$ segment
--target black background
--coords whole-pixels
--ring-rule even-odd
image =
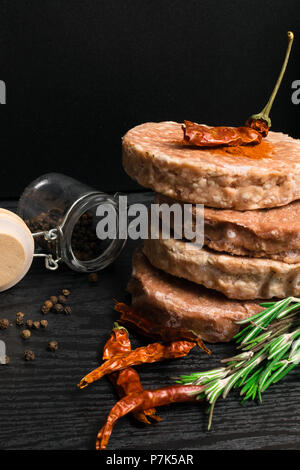
[[[298,121],[299,108],[291,103],[291,83],[300,78],[299,63],[300,37],[299,33],[300,9],[298,0],[106,0],[0,0],[0,78],[7,84],[7,104],[0,107],[1,121],[1,138],[0,197],[17,197],[28,182],[46,171],[60,171],[78,178],[106,191],[137,189],[121,168],[121,136],[130,128],[145,121],[178,120],[188,119],[209,124],[240,124],[252,113],[260,111],[269,95],[281,66],[287,43],[286,30],[293,29],[296,37],[289,68],[272,113],[273,129],[284,131],[295,137],[300,137]]]

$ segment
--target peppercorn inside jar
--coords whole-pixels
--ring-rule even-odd
[[[18,213],[25,222],[33,235],[37,246],[35,257],[44,257],[48,269],[55,270],[62,261],[72,269],[79,272],[93,272],[103,269],[114,261],[120,253],[126,242],[126,238],[118,238],[118,230],[116,230],[115,237],[103,239],[97,235],[97,225],[99,221],[99,207],[112,209],[117,228],[119,224],[118,204],[115,198],[92,188],[68,176],[57,173],[50,173],[41,176],[26,187],[19,201]]]

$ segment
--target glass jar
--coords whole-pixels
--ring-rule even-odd
[[[19,201],[18,213],[28,226],[40,250],[33,256],[41,256],[46,258],[46,267],[52,270],[57,269],[59,263],[64,262],[72,269],[79,272],[92,272],[100,270],[113,262],[119,255],[126,241],[126,237],[122,239],[118,238],[119,217],[117,199],[102,192],[96,190],[68,176],[57,173],[50,173],[41,176],[26,187]],[[97,237],[96,228],[99,218],[96,210],[103,205],[113,210],[116,220],[116,238],[104,240]]]

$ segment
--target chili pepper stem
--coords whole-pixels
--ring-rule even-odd
[[[288,44],[286,53],[284,61],[278,78],[274,88],[268,101],[266,105],[260,113],[252,115],[249,120],[262,120],[266,121],[269,127],[271,127],[271,120],[269,116],[272,106],[280,86],[287,67],[292,46],[294,38],[294,33],[289,30],[287,34],[288,38]]]

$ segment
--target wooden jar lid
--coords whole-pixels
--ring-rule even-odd
[[[0,209],[0,291],[6,290],[18,283],[25,275],[28,271],[32,262],[34,251],[34,239],[29,229],[21,218],[12,212],[5,209]]]

